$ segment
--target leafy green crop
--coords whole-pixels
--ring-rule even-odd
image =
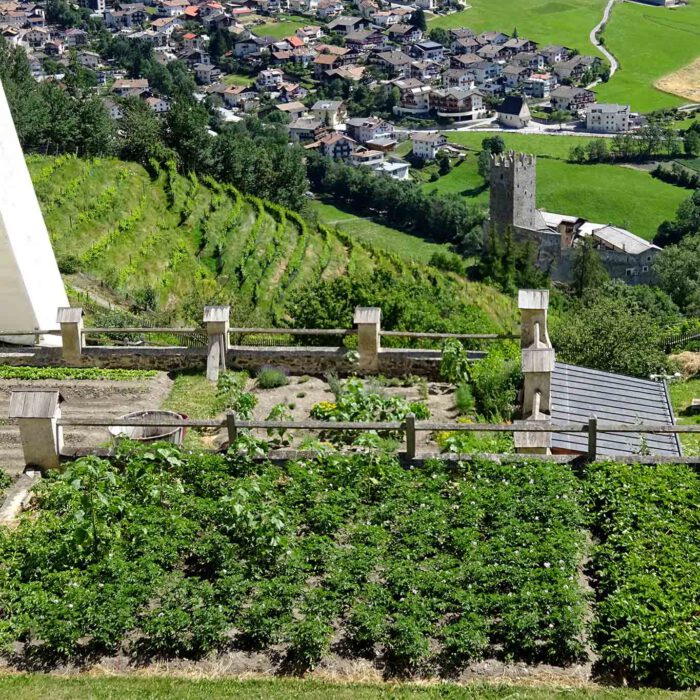
[[[332,454],[283,465],[252,461],[235,450],[226,455],[183,453],[169,445],[143,447],[124,442],[112,462],[91,458],[71,463],[63,474],[49,474],[37,489],[38,510],[22,519],[17,528],[0,530],[0,638],[5,645],[21,642],[34,659],[73,659],[88,654],[125,652],[142,659],[163,656],[197,657],[220,648],[280,648],[290,669],[302,670],[316,665],[336,639],[357,654],[374,656],[392,673],[442,669],[448,674],[473,659],[495,654],[505,658],[565,663],[581,655],[584,597],[577,584],[577,566],[582,552],[582,513],[578,504],[579,483],[568,467],[524,461],[516,466],[476,462],[451,467],[438,461],[407,470],[394,457]]]
[[[594,531],[602,542],[595,548],[594,567],[599,598],[593,629],[594,640],[604,666],[622,678],[635,682],[679,688],[688,688],[700,685],[700,575],[697,570],[700,559],[700,478],[692,468],[682,465],[644,465],[602,464],[592,466],[588,487]]]
[[[430,417],[429,408],[422,402],[409,402],[398,396],[390,397],[373,390],[360,379],[350,378],[338,387],[336,402],[323,401],[313,406],[311,410],[311,417],[320,420],[338,422],[364,422],[379,421],[384,422],[403,421],[409,413],[413,413],[417,419],[426,419]],[[334,442],[352,442],[358,435],[357,431],[330,431],[325,437]],[[396,437],[401,435],[399,431],[391,431],[383,437]]]
[[[128,369],[73,368],[67,367],[31,367],[0,365],[0,379],[37,380],[43,379],[60,380],[102,380],[123,381],[144,379],[153,377],[157,375],[156,370]]]

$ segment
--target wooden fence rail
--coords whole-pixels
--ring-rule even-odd
[[[241,429],[261,429],[331,431],[403,431],[406,442],[406,455],[411,459],[416,457],[416,433],[441,431],[460,432],[555,433],[583,433],[588,435],[588,458],[592,460],[598,458],[597,437],[600,433],[665,434],[700,433],[700,425],[669,425],[652,423],[638,424],[601,423],[594,416],[585,423],[553,423],[546,421],[521,421],[511,424],[502,424],[417,421],[413,415],[408,415],[405,421],[342,422],[310,420],[300,421],[266,420],[241,420],[230,411],[224,419],[154,418],[123,419],[117,418],[59,418],[56,423],[59,427],[150,427],[155,425],[161,428],[227,428],[230,443],[237,438]]]

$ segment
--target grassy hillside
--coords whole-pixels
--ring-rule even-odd
[[[299,291],[320,280],[374,269],[381,265],[398,278],[420,280],[430,285],[449,285],[452,292],[483,312],[499,327],[510,327],[514,318],[513,301],[485,286],[467,282],[414,261],[429,257],[416,238],[414,250],[395,244],[393,250],[405,252],[404,258],[378,247],[391,239],[392,230],[382,227],[382,237],[374,237],[374,246],[339,227],[313,226],[297,214],[253,197],[245,197],[231,187],[163,170],[150,175],[142,166],[113,159],[82,160],[72,157],[51,158],[31,156],[28,163],[58,259],[69,285],[79,288],[89,287],[94,295],[125,306],[145,294],[155,299],[156,308],[182,321],[198,322],[203,304],[215,302],[231,304],[233,322],[275,323],[285,319],[285,304]]]
[[[620,3],[614,8],[604,35],[607,46],[620,61],[620,69],[609,82],[596,88],[599,102],[629,102],[634,110],[647,111],[664,107],[673,107],[689,100],[659,91],[652,86],[656,80],[685,66],[700,55],[700,1],[691,0],[689,5],[673,9],[652,7],[634,3]]]
[[[440,251],[449,251],[449,246],[445,244],[433,243],[416,236],[399,231],[375,222],[370,219],[361,217],[331,204],[319,201],[312,201],[312,209],[321,224],[331,227],[336,228],[351,235],[359,240],[401,256],[422,262],[428,262],[433,253]]]
[[[649,173],[617,165],[579,165],[566,162],[570,147],[580,143],[584,145],[591,139],[560,136],[537,136],[518,134],[502,134],[508,148],[537,155],[537,206],[551,211],[578,215],[599,223],[612,223],[626,228],[648,239],[654,236],[658,226],[663,220],[673,218],[678,205],[688,196],[687,190],[653,179]],[[460,193],[485,207],[488,202],[488,192],[477,169],[477,152],[486,133],[454,132],[447,132],[449,140],[474,149],[463,163],[446,176],[435,182],[425,184],[424,188],[428,191]]]
[[[429,28],[441,27],[445,28],[468,27],[477,31],[494,30],[511,33],[516,27],[519,35],[544,44],[550,43],[561,44],[577,49],[583,53],[591,54],[595,52],[589,41],[588,34],[602,17],[605,0],[530,0],[526,3],[518,0],[469,0],[470,9],[444,16],[437,17],[429,22]]]

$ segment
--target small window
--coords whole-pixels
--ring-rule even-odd
[[[642,272],[647,272],[649,271],[649,267],[645,265],[645,266],[642,267]]]

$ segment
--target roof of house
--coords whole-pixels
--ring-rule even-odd
[[[650,250],[660,250],[660,248],[652,243],[623,228],[617,227],[611,224],[605,225],[589,222],[587,222],[580,227],[579,232],[581,236],[592,236],[600,240],[619,251],[634,255],[638,255],[646,252]]]
[[[411,33],[417,28],[412,25],[397,23],[388,28],[388,33],[402,35],[406,34]]]
[[[299,111],[303,112],[307,110],[304,104],[298,101],[292,101],[294,102],[275,104],[276,108],[280,111],[285,112],[294,112]]]
[[[624,105],[612,103],[599,103],[590,106],[589,109],[598,112],[616,114],[622,112],[629,112],[630,108],[630,104]]]
[[[526,105],[525,100],[519,96],[508,96],[498,108],[498,113],[510,115],[519,116]]]
[[[358,23],[364,22],[363,17],[345,16],[339,16],[333,20],[327,25],[328,29],[332,30],[337,27],[351,27]]]
[[[319,119],[313,118],[300,118],[288,124],[290,129],[313,130],[323,126],[323,122]]]
[[[364,41],[369,38],[377,34],[376,30],[368,29],[362,29],[349,32],[346,36],[346,41],[350,42],[353,41]]]
[[[313,60],[313,64],[324,65],[332,65],[340,59],[337,55],[327,54],[318,54]]]
[[[285,39],[293,48],[300,48],[306,46],[303,40],[296,36],[290,36]]]
[[[315,102],[311,109],[314,111],[319,110],[327,111],[337,110],[343,105],[343,101],[323,100]]]
[[[672,425],[674,420],[666,384],[557,362],[552,374],[551,397],[551,419],[557,423],[584,423],[594,414],[600,421],[623,424],[652,423]],[[643,441],[650,454],[676,456],[681,455],[681,449],[677,434],[603,433],[599,432],[597,438],[597,451],[602,455],[639,454]],[[583,453],[587,451],[587,435],[583,433],[552,433],[552,450],[563,450]]]
[[[411,140],[415,142],[435,143],[439,143],[442,141],[446,141],[446,137],[442,133],[438,132],[413,132],[411,135]]]
[[[412,61],[411,57],[400,51],[389,51],[387,52],[382,52],[377,54],[377,57],[390,64],[395,66],[404,65],[409,65]]]

